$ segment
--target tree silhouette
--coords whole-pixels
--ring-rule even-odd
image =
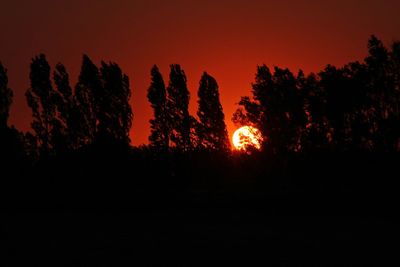
[[[99,71],[97,67],[90,59],[87,55],[84,54],[78,82],[75,88],[74,103],[74,110],[77,114],[77,118],[74,128],[78,146],[89,144],[93,142],[97,131],[97,117],[99,106],[99,100],[102,91]]]
[[[130,143],[129,133],[132,123],[132,111],[129,103],[131,92],[128,78],[122,71],[118,65],[114,63],[108,63],[102,62],[100,71],[101,75],[101,85],[100,90],[97,96],[98,107],[97,112],[97,117],[98,121],[97,126],[97,134],[96,138],[112,140],[126,144]]]
[[[75,147],[73,140],[75,140],[73,134],[74,124],[73,95],[72,89],[69,80],[69,76],[64,65],[60,63],[56,65],[53,77],[55,84],[56,91],[54,100],[55,102],[57,112],[58,124],[56,128],[54,139],[55,140],[56,150],[65,151],[71,149]]]
[[[326,150],[330,146],[331,138],[330,125],[326,113],[326,104],[327,100],[326,96],[326,92],[319,82],[319,77],[313,73],[305,77],[301,71],[297,78],[298,86],[302,89],[305,104],[304,107],[307,120],[307,124],[304,130],[306,135],[303,145],[303,147],[307,153],[316,150]]]
[[[353,104],[351,96],[352,89],[351,85],[351,81],[345,74],[344,70],[330,65],[328,65],[325,70],[319,73],[321,86],[326,90],[327,100],[327,117],[333,128],[333,139],[336,147],[346,148],[351,142],[351,113],[353,109]]]
[[[26,92],[26,96],[29,107],[32,109],[33,119],[31,126],[34,131],[40,153],[46,156],[50,154],[54,146],[52,138],[53,136],[53,131],[58,129],[58,122],[56,117],[55,92],[53,89],[50,78],[50,67],[44,54],[40,54],[39,56],[33,58],[31,65],[31,70],[30,74],[31,86]]]
[[[199,105],[197,114],[199,118],[198,133],[199,145],[202,149],[211,150],[228,151],[230,148],[230,144],[228,134],[226,127],[222,108],[219,97],[218,85],[215,79],[211,76],[204,72],[201,78],[198,93],[198,105]]]
[[[248,97],[242,97],[239,103],[239,107],[233,116],[232,120],[236,123],[243,125],[253,125],[257,127],[261,132],[263,136],[263,146],[265,146],[270,138],[274,139],[270,132],[271,132],[267,127],[272,126],[272,122],[270,121],[267,122],[268,118],[266,106],[269,105],[272,107],[277,104],[277,100],[272,99],[268,94],[269,88],[272,83],[272,75],[269,69],[266,65],[262,65],[257,67],[257,71],[255,79],[255,83],[252,84],[252,91],[253,95],[252,98]]]
[[[167,109],[166,105],[167,103],[167,97],[166,90],[163,78],[157,66],[155,64],[151,70],[151,84],[148,89],[147,96],[149,102],[150,102],[153,109],[153,114],[154,118],[150,120],[150,124],[151,132],[149,138],[150,146],[159,151],[167,151],[169,146],[169,129]]]
[[[383,151],[392,151],[398,148],[398,138],[399,128],[395,126],[399,123],[399,114],[398,105],[399,101],[398,62],[398,52],[396,43],[393,44],[392,51],[388,51],[381,41],[376,36],[372,36],[369,40],[368,45],[369,54],[365,60],[367,66],[368,78],[366,87],[368,94],[369,102],[373,123],[371,129],[373,133],[372,139],[376,150]]]
[[[1,62],[0,63],[0,128],[6,128],[9,116],[9,112],[12,101],[13,94],[12,90],[8,87],[8,82],[7,69],[3,66]]]
[[[240,107],[233,116],[233,121],[237,123],[248,123],[256,125],[260,129],[262,133],[266,144],[272,152],[277,153],[288,151],[299,151],[301,148],[301,138],[307,121],[304,109],[304,100],[298,86],[296,77],[287,69],[283,69],[275,67],[273,75],[267,66],[263,65],[257,68],[255,83],[252,84],[252,90],[253,96],[251,100],[249,97],[243,97],[239,103]]]
[[[16,171],[13,168],[17,162],[23,158],[24,154],[23,139],[23,135],[18,130],[13,127],[8,127],[8,120],[10,112],[10,107],[12,102],[13,94],[12,90],[8,87],[8,79],[7,70],[0,61],[0,170],[4,176],[7,170]],[[0,182],[4,181],[6,177],[1,177],[4,178]]]
[[[346,134],[348,141],[346,145],[346,150],[365,150],[370,151],[373,147],[372,122],[375,116],[372,108],[368,99],[368,89],[367,82],[369,74],[366,65],[359,62],[354,62],[344,66],[342,70],[346,83],[341,87],[344,89],[338,89],[338,91],[342,90],[341,93],[343,99],[340,104],[342,107],[337,109],[344,111],[348,121],[347,130],[347,134]]]
[[[275,68],[273,75],[265,65],[257,68],[256,81],[253,85],[253,97],[242,97],[239,103],[239,107],[232,117],[234,122],[242,124],[254,124],[261,130],[269,148],[274,151],[285,150],[290,151],[332,149],[339,151],[373,151],[378,152],[400,151],[400,145],[400,42],[394,42],[389,50],[378,38],[372,36],[368,42],[369,55],[365,58],[364,62],[352,62],[340,68],[328,64],[318,75],[312,74],[305,76],[301,70],[296,78],[288,69]]]
[[[391,47],[390,56],[390,63],[389,72],[392,89],[391,90],[391,101],[390,99],[391,105],[392,115],[390,119],[391,120],[390,125],[394,126],[388,134],[393,144],[393,150],[400,151],[400,42],[394,42]]]
[[[170,139],[178,151],[188,151],[192,149],[191,140],[191,125],[192,120],[188,110],[189,102],[189,92],[187,88],[186,80],[186,76],[184,72],[178,64],[174,64],[170,66],[170,77],[169,84],[167,90],[168,95],[167,100],[167,111],[169,118],[168,118],[171,129],[170,134]]]

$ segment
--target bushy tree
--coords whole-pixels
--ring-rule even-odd
[[[279,153],[287,151],[297,151],[301,150],[301,137],[307,122],[304,107],[304,99],[297,85],[297,78],[287,69],[283,69],[275,67],[273,75],[267,66],[264,65],[257,68],[255,83],[252,84],[252,88],[253,98],[243,97],[239,103],[240,107],[234,115],[233,121],[237,123],[249,123],[254,125],[261,130],[265,141],[264,145],[268,146],[268,149],[275,153]]]
[[[390,98],[392,114],[391,119],[391,124],[393,127],[390,132],[391,143],[393,141],[393,150],[400,151],[400,42],[398,41],[392,44],[390,53],[389,54],[390,58],[389,73],[392,89],[391,90],[391,96]]]
[[[370,114],[373,115],[373,127],[371,127],[372,137],[372,141],[376,150],[381,151],[391,151],[399,149],[399,136],[400,130],[398,125],[400,122],[399,107],[398,109],[399,101],[399,47],[398,43],[394,42],[390,52],[377,37],[372,36],[368,43],[369,54],[365,59],[368,76],[367,84],[367,88],[370,110]]]
[[[319,73],[320,79],[320,83],[326,92],[327,100],[327,117],[333,128],[333,139],[336,147],[346,148],[351,142],[351,113],[353,109],[353,103],[351,98],[352,90],[351,81],[345,73],[343,69],[328,65],[325,70]]]
[[[306,152],[310,152],[316,150],[326,150],[330,147],[331,141],[331,128],[326,113],[326,104],[327,106],[326,92],[323,87],[320,86],[319,77],[313,73],[307,76],[305,76],[303,72],[299,72],[297,79],[298,85],[301,89],[304,99],[304,111],[306,116],[307,122],[304,132],[305,136],[303,136],[303,147]]]

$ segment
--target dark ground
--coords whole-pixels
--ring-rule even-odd
[[[1,266],[190,266],[231,265],[254,266],[266,265],[293,266],[350,266],[371,264],[377,266],[397,262],[400,232],[398,221],[378,216],[322,215],[273,215],[268,208],[188,208],[111,210],[89,209],[60,210],[32,209],[26,210],[20,209],[9,212],[2,212],[1,227],[2,253]]]
[[[0,266],[233,266],[399,266],[400,221],[398,217],[398,193],[397,179],[398,157],[341,155],[334,161],[325,158],[297,159],[278,164],[269,163],[268,168],[262,168],[267,161],[262,158],[239,158],[225,165],[213,159],[209,162],[200,164],[191,158],[193,165],[180,163],[173,174],[165,176],[151,176],[160,173],[169,173],[170,169],[156,163],[141,164],[138,158],[124,166],[137,172],[125,177],[126,169],[118,164],[118,172],[114,172],[116,165],[105,166],[97,161],[90,164],[84,163],[87,169],[64,168],[72,162],[63,160],[63,166],[54,163],[36,167],[25,172],[25,178],[11,178],[2,187],[0,229]],[[146,170],[150,175],[137,175]]]

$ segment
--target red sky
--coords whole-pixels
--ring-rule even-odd
[[[197,91],[201,73],[206,71],[217,79],[229,132],[232,134],[235,128],[230,120],[240,96],[249,94],[257,65],[264,63],[270,66],[288,67],[296,72],[300,68],[307,72],[321,70],[327,63],[342,65],[350,61],[361,60],[366,54],[366,42],[371,34],[375,34],[387,44],[400,38],[400,1],[396,0],[317,0],[300,1],[236,0],[89,0],[58,0],[14,0],[1,3],[0,61],[9,69],[10,85],[15,95],[11,113],[11,123],[21,130],[28,131],[31,117],[24,95],[29,85],[29,66],[32,56],[42,52],[46,54],[53,67],[56,62],[63,62],[68,69],[74,85],[78,75],[83,53],[87,53],[97,64],[102,60],[117,62],[130,77],[133,92],[132,103],[134,118],[131,136],[133,145],[147,143],[151,110],[146,98],[146,91],[150,81],[150,69],[153,64],[160,66],[167,84],[169,64],[180,63],[186,73],[191,94],[191,114],[195,114],[197,107]]]

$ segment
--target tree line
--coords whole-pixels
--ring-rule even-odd
[[[0,123],[4,145],[9,142],[4,139],[7,133],[11,131],[14,138],[14,143],[20,143],[22,153],[34,158],[62,155],[69,152],[79,150],[89,146],[100,146],[112,145],[129,146],[130,142],[129,134],[132,124],[133,115],[130,103],[131,91],[128,77],[116,63],[101,62],[100,67],[96,66],[88,56],[84,54],[78,81],[73,89],[71,85],[68,72],[63,64],[58,63],[53,72],[44,54],[40,54],[32,59],[30,66],[30,87],[25,94],[28,105],[32,112],[31,132],[23,133],[8,125],[9,112],[12,101],[13,94],[8,85],[7,69],[0,63],[0,80],[1,112]],[[173,63],[170,67],[169,83],[167,87],[158,68],[154,66],[151,70],[151,83],[148,89],[147,97],[154,111],[154,117],[150,120],[151,130],[149,138],[149,147],[156,152],[166,152],[171,151],[186,152],[196,150],[215,150],[227,152],[230,146],[216,80],[206,72],[202,74],[198,92],[198,120],[189,114],[188,108],[190,95],[187,86],[186,76],[180,65]]]
[[[400,151],[400,42],[394,42],[389,49],[373,35],[368,42],[369,53],[363,62],[352,62],[340,68],[330,65],[318,73],[305,74],[301,70],[296,74],[285,68],[276,67],[272,70],[265,65],[258,66],[250,96],[241,97],[232,119],[238,125],[252,125],[260,129],[264,138],[263,148],[267,153],[280,154],[291,152],[298,153],[308,153],[316,151],[350,151],[395,152]],[[26,92],[27,103],[32,112],[31,132],[23,133],[7,125],[13,94],[9,87],[6,68],[0,63],[0,127],[3,151],[14,155],[27,155],[33,158],[53,156],[95,145],[99,146],[114,145],[129,146],[133,114],[130,105],[131,90],[129,78],[116,63],[103,61],[97,67],[88,56],[84,54],[78,81],[74,88],[70,83],[68,72],[63,64],[58,63],[52,71],[44,53],[32,58],[30,69],[30,87]],[[185,73],[179,64],[171,64],[167,85],[157,65],[151,69],[151,83],[147,92],[147,98],[153,110],[153,117],[150,121],[149,149],[157,153],[203,151],[217,151],[226,153],[230,151],[230,144],[220,99],[217,81],[207,73],[203,73],[199,85],[197,118],[188,112],[190,97]]]
[[[198,91],[198,109],[197,113],[198,119],[188,113],[190,95],[187,85],[187,77],[179,64],[172,64],[170,68],[169,81],[168,86],[165,85],[163,77],[156,65],[151,69],[151,84],[148,90],[147,97],[153,109],[154,118],[150,120],[151,130],[149,138],[149,146],[153,149],[160,152],[165,152],[172,148],[177,151],[186,152],[196,150],[221,151],[226,152],[230,150],[230,144],[219,94],[218,85],[215,79],[206,72],[204,72],[201,78]]]
[[[368,55],[363,62],[352,62],[340,68],[328,64],[325,69],[316,74],[312,73],[306,76],[301,69],[296,75],[288,69],[276,67],[271,71],[266,65],[258,66],[255,81],[252,85],[252,97],[242,97],[239,103],[239,107],[233,116],[233,121],[242,124],[253,124],[263,132],[265,149],[274,153],[324,151],[358,151],[381,152],[398,152],[400,148],[400,42],[394,42],[388,50],[381,41],[373,35],[368,42]]]

